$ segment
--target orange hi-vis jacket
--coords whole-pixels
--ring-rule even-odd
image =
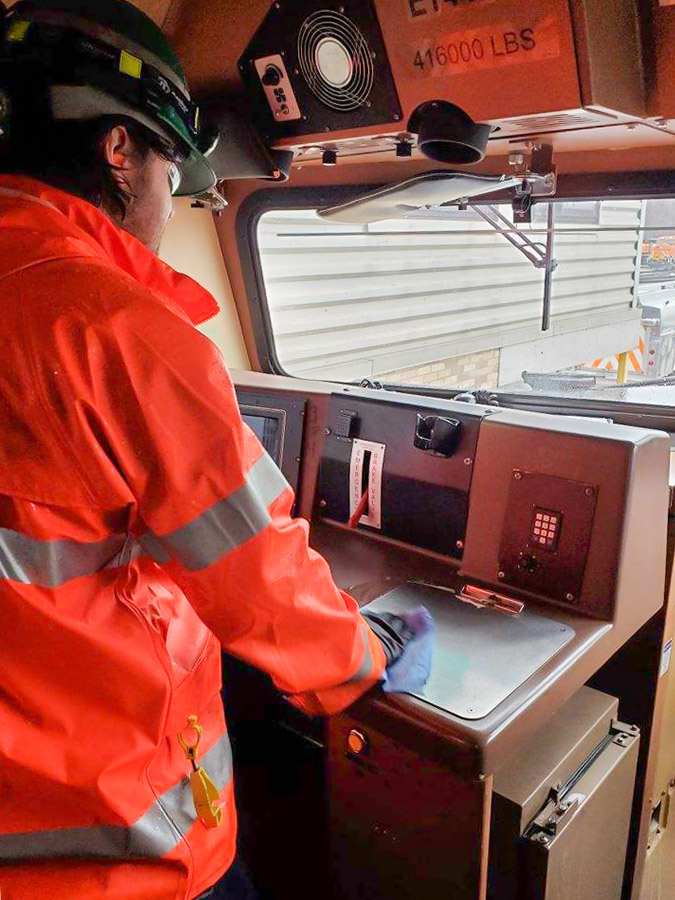
[[[220,647],[268,673],[289,700],[310,715],[340,711],[381,678],[385,663],[383,647],[359,614],[356,601],[336,588],[325,561],[308,547],[308,523],[290,517],[293,492],[239,414],[234,390],[215,346],[192,325],[216,313],[215,301],[192,280],[173,271],[87,202],[27,178],[3,175],[0,180],[0,893],[1,900],[188,900],[211,886],[228,868],[235,853],[236,825],[230,753],[221,700]],[[223,824],[210,829],[197,817],[189,783],[192,767],[178,738],[195,741],[187,722],[195,714],[203,732],[196,759],[219,789]]]

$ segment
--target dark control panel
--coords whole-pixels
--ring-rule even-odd
[[[332,396],[320,475],[318,512],[321,516],[353,527],[361,531],[372,531],[403,542],[459,558],[463,552],[470,488],[480,423],[486,412],[483,408],[425,398],[421,403],[413,398],[380,394],[377,398],[367,391],[354,391],[349,398],[342,394]]]
[[[578,599],[584,574],[596,504],[597,489],[595,485],[550,475],[515,468],[512,472],[499,555],[501,579],[509,583],[571,603]]]

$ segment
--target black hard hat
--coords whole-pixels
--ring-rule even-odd
[[[0,56],[5,62],[39,66],[47,81],[52,116],[56,119],[94,119],[102,116],[119,114],[131,117],[156,133],[179,150],[180,184],[175,192],[180,195],[199,194],[215,186],[216,176],[206,157],[215,144],[212,135],[206,147],[204,134],[200,133],[199,109],[191,100],[182,66],[161,29],[147,16],[126,0],[21,0],[5,16],[3,41]]]

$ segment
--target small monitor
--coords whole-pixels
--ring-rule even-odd
[[[286,414],[285,410],[243,405],[240,407],[243,419],[256,435],[267,452],[277,465],[281,466],[282,459]]]

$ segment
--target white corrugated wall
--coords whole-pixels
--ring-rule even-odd
[[[377,374],[481,350],[540,341],[543,275],[500,235],[489,233],[487,223],[464,218],[389,221],[369,226],[345,226],[326,223],[310,210],[267,212],[260,221],[258,237],[264,279],[279,360],[286,371],[296,375],[348,379]],[[601,232],[589,225],[587,233],[556,234],[555,255],[560,264],[554,276],[551,340],[561,336],[596,328],[604,343],[595,356],[627,348],[606,349],[608,325],[640,327],[632,292],[641,203],[630,201],[602,202],[600,226],[627,226],[630,230]],[[560,231],[583,226],[559,225]],[[531,238],[545,242],[544,233]],[[574,358],[569,365],[585,361]]]

